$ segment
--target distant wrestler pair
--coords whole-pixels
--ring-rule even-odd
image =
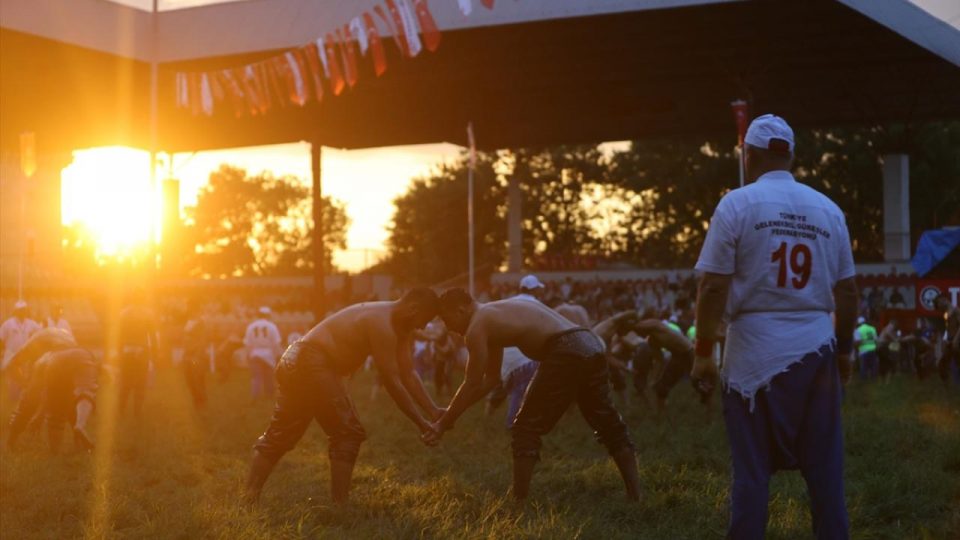
[[[482,304],[460,289],[451,289],[439,297],[427,288],[415,288],[395,302],[369,302],[348,307],[325,319],[285,352],[277,368],[279,395],[270,425],[254,446],[254,455],[244,495],[248,503],[254,502],[277,461],[296,444],[312,421],[316,420],[328,436],[332,498],[339,503],[347,499],[355,460],[366,435],[341,379],[354,371],[372,354],[382,383],[402,412],[416,424],[427,446],[437,445],[443,433],[452,429],[459,416],[500,383],[503,347],[515,347],[540,364],[511,430],[513,458],[513,495],[520,500],[527,496],[534,466],[539,457],[542,436],[552,429],[572,402],[576,402],[599,442],[605,446],[621,473],[629,499],[640,499],[637,461],[627,428],[611,402],[604,342],[593,331],[576,325],[543,304],[515,298]],[[411,355],[413,333],[439,314],[450,330],[463,336],[470,355],[464,380],[446,410],[435,405],[414,370]],[[622,314],[606,328],[619,327],[630,316]]]

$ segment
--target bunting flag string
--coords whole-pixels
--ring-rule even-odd
[[[371,65],[374,76],[379,77],[386,72],[388,65],[383,35],[391,35],[402,58],[417,57],[424,49],[432,53],[439,49],[442,34],[429,7],[429,0],[383,0],[370,11],[365,11],[308,44],[248,65],[203,72],[176,72],[173,85],[175,106],[196,115],[211,116],[222,111],[237,117],[266,115],[269,110],[322,102],[328,91],[335,97],[358,84],[364,65]],[[469,17],[473,11],[473,0],[455,0],[462,14]],[[493,9],[494,0],[479,0],[488,9]]]

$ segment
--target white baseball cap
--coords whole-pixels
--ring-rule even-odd
[[[544,288],[544,285],[534,274],[530,274],[525,276],[521,279],[519,284],[520,288],[525,289],[531,289]]]
[[[775,142],[773,149],[770,145],[772,139],[778,139],[786,142],[788,146],[788,150],[792,153],[794,148],[794,134],[792,129],[782,118],[772,114],[765,114],[754,119],[749,126],[744,139],[745,143],[758,148],[777,150]]]
[[[860,324],[864,324],[865,322],[865,318],[861,316],[859,318],[858,316],[857,323]]]
[[[266,306],[261,306],[258,311],[261,315],[269,315],[272,313],[270,308]]]

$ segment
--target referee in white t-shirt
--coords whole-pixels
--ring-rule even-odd
[[[818,539],[848,538],[849,522],[844,501],[843,472],[843,442],[840,416],[841,386],[849,376],[849,357],[858,301],[850,243],[843,213],[829,198],[795,180],[790,172],[794,147],[793,131],[782,118],[768,114],[754,119],[745,136],[746,177],[751,183],[724,196],[715,210],[696,268],[702,275],[697,302],[696,324],[698,337],[692,379],[703,390],[711,391],[719,373],[710,355],[721,318],[725,316],[729,322],[721,381],[724,415],[732,455],[733,477],[729,539],[764,539],[771,474],[779,470],[800,470],[808,486],[814,533]]]

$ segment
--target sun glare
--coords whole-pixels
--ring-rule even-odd
[[[149,154],[145,151],[124,147],[104,147],[85,150],[75,151],[73,162],[62,171],[61,209],[63,225],[80,225],[90,232],[96,240],[98,255],[111,257],[123,256],[148,243],[151,235],[151,222],[158,214],[156,210],[158,198],[151,189],[150,178]]]

